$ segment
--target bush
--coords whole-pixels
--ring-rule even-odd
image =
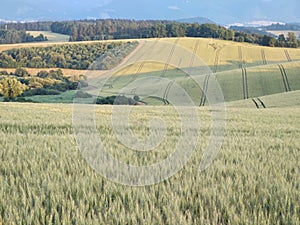
[[[33,89],[23,92],[24,93],[20,96],[25,97],[27,97],[37,95],[57,95],[61,94],[61,92],[57,90],[53,89],[39,88],[35,88],[37,89]]]
[[[0,71],[0,75],[8,75],[10,74],[6,71]]]
[[[96,103],[97,104],[101,104],[118,105],[134,105],[138,102],[131,98],[128,98],[128,97],[121,95],[123,96],[109,96],[105,98],[100,98],[102,97],[97,98]]]

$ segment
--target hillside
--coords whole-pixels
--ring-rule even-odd
[[[202,61],[202,75],[206,75],[213,72],[222,89],[225,101],[232,101],[297,90],[300,90],[299,67],[300,69],[300,49],[270,48],[237,43],[225,41],[191,38],[182,38],[178,39],[167,39],[167,41],[147,40],[146,43],[134,57],[140,61],[117,70],[108,82],[112,86],[109,88],[104,88],[102,95],[107,95],[118,94],[125,86],[135,82],[128,90],[120,92],[123,94],[132,95],[131,93],[145,95],[145,87],[151,93],[154,87],[163,91],[155,93],[163,99],[168,86],[168,82],[163,82],[163,78],[174,80],[183,87],[191,96],[195,104],[199,104],[203,98],[203,92],[195,82],[187,76],[186,72],[188,67],[192,68],[197,65],[192,65],[193,56],[191,55],[183,61],[183,52],[179,49],[174,50],[174,44],[184,47],[188,49],[200,58],[198,63]],[[147,77],[156,77],[160,79],[160,83],[146,85],[142,85],[138,80]],[[205,76],[196,76],[200,83],[205,81]],[[156,58],[158,62],[154,62],[155,57],[150,55],[157,55],[157,51],[160,51],[160,56]],[[178,67],[164,64],[163,62],[180,65]],[[147,62],[142,62],[143,58]],[[210,84],[208,81],[207,88]]]
[[[210,83],[212,79],[206,74],[213,74],[218,82],[224,96],[224,100],[227,102],[245,99],[249,99],[273,94],[300,90],[299,67],[300,69],[300,49],[263,47],[256,45],[214,39],[198,38],[170,38],[166,39],[147,39],[139,40],[139,46],[125,63],[121,64],[110,71],[105,73],[112,77],[106,81],[100,93],[100,97],[122,94],[133,97],[135,94],[145,98],[144,101],[150,104],[164,104],[167,99],[170,92],[175,91],[173,84],[175,83],[184,88],[193,100],[195,105],[208,105],[204,94],[213,90]],[[98,87],[104,72],[94,72],[87,70],[75,70],[74,74],[85,74],[88,79],[95,78],[99,78],[93,81]],[[25,45],[7,45],[2,47],[3,51],[12,48],[21,48]],[[77,42],[75,43],[59,43],[65,46],[77,44],[76,46],[87,44],[87,42]],[[187,75],[190,70],[194,73],[199,73],[196,77],[196,81]],[[26,47],[38,46],[43,47],[48,43],[30,44]],[[33,100],[42,99],[41,102],[47,102],[47,96],[40,96]],[[72,102],[72,97],[76,93],[72,92],[68,94],[68,102]],[[92,94],[99,95],[98,91],[88,89],[87,92]],[[62,98],[67,95],[56,96],[54,102]],[[140,80],[154,76],[155,80]],[[149,95],[153,97],[154,93],[158,98],[153,99],[145,96]],[[39,69],[32,68],[31,70],[37,73]],[[71,76],[72,70],[65,70]],[[166,78],[173,82],[172,84],[165,80]],[[11,72],[12,69],[2,68]]]

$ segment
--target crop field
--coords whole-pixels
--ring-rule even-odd
[[[299,102],[300,96],[300,91],[298,90],[299,91],[294,91],[275,94],[271,95],[263,96],[262,97],[243,100],[234,101],[227,103],[227,107],[242,108],[255,108],[256,106],[254,102],[255,101],[259,103],[259,99],[263,102],[266,108],[273,108],[294,107],[299,107],[300,105],[300,100]],[[260,109],[264,107],[260,104],[258,104],[258,105]]]
[[[138,62],[122,68],[114,74],[108,82],[112,84],[113,88],[107,89],[101,94],[105,95],[104,92],[113,93],[117,93],[123,87],[134,81],[144,77],[151,76],[158,77],[167,75],[167,79],[173,79],[180,83],[190,94],[197,103],[202,93],[199,89],[195,90],[195,86],[186,77],[185,73],[175,68],[171,65],[165,66],[160,62],[138,61],[146,55],[154,55],[159,54],[166,62],[170,61],[174,63],[177,60],[182,60],[179,55],[178,51],[173,52],[171,46],[175,44],[185,47],[198,56],[203,60],[203,65],[208,65],[211,71],[214,72],[221,87],[226,101],[231,101],[262,96],[296,90],[300,90],[299,75],[299,71],[300,49],[270,48],[230,42],[226,41],[194,38],[186,38],[174,39],[167,39],[167,41],[173,44],[157,47],[158,40],[148,41],[141,48],[136,57]],[[193,66],[193,57],[178,63],[183,68]]]
[[[215,63],[218,63],[218,70],[213,72],[220,72],[226,70],[230,70],[240,68],[241,64],[246,67],[259,66],[259,65],[279,63],[287,62],[290,60],[287,59],[286,52],[290,56],[289,58],[293,61],[300,61],[300,50],[296,49],[276,48],[251,45],[246,43],[239,43],[228,41],[218,40],[214,39],[194,38],[179,38],[181,39],[176,43],[185,47],[191,51],[194,52],[196,46],[198,48],[195,52],[203,61],[213,69]],[[170,43],[174,43],[176,39],[169,39]],[[216,56],[218,60],[216,62]]]
[[[224,142],[220,152],[211,166],[203,172],[199,172],[199,164],[207,142],[210,129],[210,113],[207,107],[199,108],[198,112],[202,125],[197,148],[188,164],[178,173],[169,179],[153,186],[137,187],[124,186],[111,182],[93,171],[82,157],[73,137],[72,120],[72,105],[56,104],[34,104],[0,103],[0,159],[0,224],[38,224],[57,223],[70,224],[224,224],[300,224],[299,187],[300,133],[299,127],[300,107],[277,108],[273,109],[239,108],[231,107],[227,108],[227,129]],[[169,128],[167,134],[157,151],[148,153],[125,151],[120,144],[111,141],[114,137],[110,128],[112,108],[108,106],[96,106],[96,125],[100,132],[100,136],[113,156],[134,165],[138,165],[156,161],[171,151],[174,143],[180,134],[177,130],[179,121],[170,107],[135,107],[131,113],[133,132],[142,136],[147,134],[141,123],[155,115],[159,115]]]
[[[219,83],[226,102],[231,101],[268,95],[285,92],[287,91],[300,90],[299,70],[300,66],[299,62],[292,63],[288,63],[267,65],[246,68],[246,76],[247,80],[245,85],[243,82],[242,69],[238,69],[216,73],[216,78]],[[113,85],[109,88],[103,88],[99,95],[108,95],[121,93],[129,95],[133,93],[127,92],[125,93],[119,91],[129,84],[145,77],[161,77],[163,70],[159,71],[159,66],[161,69],[164,65],[157,63],[155,65],[157,70],[149,73],[149,70],[153,64],[153,62],[142,62],[123,68],[106,82]],[[202,92],[201,88],[191,79],[189,79],[183,71],[170,67],[166,72],[165,70],[166,78],[173,80],[187,91],[197,105],[199,103]],[[285,86],[287,85],[283,80],[283,75],[279,66],[279,65],[283,65],[289,87]],[[136,71],[134,74],[121,76],[122,73],[129,73],[129,70],[134,72],[134,68]],[[138,81],[135,86],[131,90],[139,87]],[[244,93],[244,89],[247,89],[247,97]],[[149,84],[148,89],[152,89],[151,84]],[[198,79],[204,79],[204,75]],[[162,83],[162,88],[166,88]],[[157,88],[158,84],[154,87]]]
[[[50,32],[44,31],[28,31],[26,32],[34,36],[35,37],[41,34],[42,34],[47,37],[49,43],[50,42],[68,42],[69,40],[69,36],[67,35],[65,35],[57,33]]]
[[[300,90],[299,76],[300,60],[300,49],[263,47],[244,43],[240,43],[213,39],[195,38],[169,38],[165,39],[147,39],[139,40],[140,43],[129,64],[120,68],[112,74],[106,85],[99,94],[104,97],[121,93],[127,95],[137,95],[140,93],[135,91],[139,84],[138,81],[132,89],[122,93],[121,89],[132,83],[137,81],[142,78],[151,77],[164,78],[173,80],[187,91],[196,105],[207,105],[207,102],[202,102],[204,91],[189,78],[186,73],[191,68],[199,68],[202,74],[210,73],[214,73],[221,87],[226,102],[253,98],[291,91]],[[68,76],[85,74],[89,80],[101,77],[106,71],[74,70],[62,69],[64,75]],[[72,102],[72,95],[66,94],[68,101],[61,101],[62,96],[51,97],[50,102]],[[34,99],[30,97],[30,100],[44,102],[48,99],[46,96],[39,96]],[[6,47],[14,48],[25,47],[21,44],[17,45],[2,45],[0,48],[6,49]],[[26,68],[33,75],[39,71],[46,69]],[[47,46],[48,43],[36,43],[26,45],[27,47],[34,46]],[[205,86],[210,86],[203,83],[210,79],[207,79],[203,76],[198,79]],[[159,86],[150,83],[146,88],[150,90]],[[195,55],[181,55],[187,49]],[[160,88],[166,90],[168,84],[160,84]],[[147,99],[147,103],[152,104],[154,99]],[[2,70],[12,72],[15,70],[3,68]],[[164,92],[159,97],[163,99],[167,92]],[[155,99],[155,104],[161,104],[164,102],[157,102]],[[155,59],[159,56],[158,60]]]

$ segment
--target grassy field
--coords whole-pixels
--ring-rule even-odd
[[[199,109],[199,117],[202,121],[198,147],[189,163],[177,174],[171,178],[156,185],[143,187],[122,186],[105,179],[93,171],[82,157],[73,137],[72,120],[72,105],[58,104],[32,104],[0,103],[0,184],[0,223],[7,224],[175,224],[300,224],[299,170],[300,150],[299,146],[300,134],[299,124],[300,116],[300,107],[292,107],[260,110],[253,108],[240,109],[233,107],[227,108],[227,129],[224,143],[220,152],[211,166],[203,172],[199,172],[199,163],[206,146],[210,129],[210,113],[206,107]],[[111,119],[111,106],[96,106],[96,124],[108,151],[115,157],[132,164],[139,164],[153,162],[170,152],[180,134],[176,128],[179,122],[170,107],[135,107],[132,112],[133,133],[144,135],[145,131],[141,123],[154,115],[159,115],[169,128],[165,138],[156,151],[149,153],[127,151],[117,142],[111,143],[112,138],[110,125]]]
[[[299,91],[294,91],[281,93],[277,94],[263,96],[259,97],[259,98],[264,104],[266,108],[273,108],[294,107],[299,107],[300,105],[300,100],[299,102],[300,96],[300,91],[298,90]],[[245,99],[247,100],[242,100],[234,101],[227,103],[227,106],[230,107],[241,108],[239,107],[246,108],[255,108],[256,106],[253,100],[251,99]],[[258,103],[259,103],[259,99],[258,101],[257,98],[252,98]],[[259,106],[260,108],[264,108],[263,107],[260,103]]]
[[[42,34],[47,37],[49,43],[50,42],[68,42],[69,40],[69,36],[67,35],[65,35],[57,33],[50,32],[44,31],[28,31],[26,32],[34,36],[35,37],[40,35],[41,34]]]

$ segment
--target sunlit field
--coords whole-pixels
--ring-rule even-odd
[[[0,184],[0,224],[46,224],[50,223],[75,224],[300,224],[299,188],[300,132],[299,124],[300,118],[300,108],[296,106],[292,107],[267,109],[245,108],[237,108],[233,106],[227,108],[227,130],[222,148],[211,166],[203,172],[199,172],[199,165],[209,137],[211,118],[209,108],[203,107],[198,110],[201,126],[198,145],[194,154],[186,166],[178,173],[169,179],[155,185],[142,187],[130,187],[114,183],[95,173],[83,158],[75,142],[72,126],[72,105],[56,104],[36,104],[0,103]],[[169,127],[167,135],[156,151],[149,153],[137,153],[123,149],[120,143],[115,142],[110,122],[112,110],[111,106],[96,106],[96,125],[100,136],[106,144],[108,152],[118,159],[135,165],[147,162],[154,162],[172,151],[173,146],[180,134],[176,127],[179,122],[171,107],[134,107],[131,115],[133,132],[142,136],[147,134],[143,127],[143,121],[147,121],[149,116],[158,115]]]

